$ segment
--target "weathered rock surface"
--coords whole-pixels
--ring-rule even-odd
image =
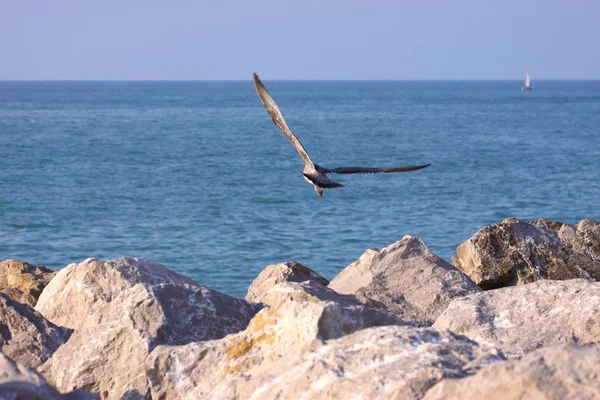
[[[5,354],[17,362],[31,368],[37,367],[47,360],[68,338],[71,333],[69,329],[58,327],[45,319],[29,305],[11,300],[5,293],[0,293],[0,350]]]
[[[137,284],[142,284],[147,287],[162,283],[185,284],[199,286],[196,282],[189,278],[169,270],[165,266],[140,259],[132,258],[123,258],[105,261],[89,258],[80,263],[72,264],[59,271],[42,293],[35,308],[46,318],[55,324],[77,330],[85,322],[88,317],[123,292]]]
[[[593,220],[585,219],[574,225],[564,223],[550,220],[539,219],[531,222],[532,224],[557,234],[560,240],[567,246],[577,251],[581,252],[590,256],[597,260],[600,259],[600,224]]]
[[[369,249],[361,257],[338,274],[328,286],[339,293],[354,295],[365,304],[382,308],[416,326],[430,326],[454,298],[481,290],[466,276],[451,265],[433,254],[419,238],[407,234],[403,239],[381,250]]]
[[[453,259],[453,264],[470,278],[484,290],[529,283],[541,279],[564,280],[578,278],[600,280],[600,260],[598,256],[600,245],[600,229],[596,223],[590,220],[581,221],[576,227],[553,221],[539,220],[529,223],[510,217],[500,223],[481,228],[471,239],[457,247],[457,254]]]
[[[482,369],[475,375],[462,379],[453,379],[443,380],[428,391],[424,399],[429,400],[471,400],[487,399],[518,400],[522,399],[535,400],[585,400],[600,399],[600,346],[596,345],[579,346],[575,345],[563,345],[561,346],[541,349],[529,354],[522,359],[504,362],[499,362]]]
[[[498,348],[510,357],[519,357],[540,347],[569,343],[600,343],[600,283],[579,279],[575,280],[561,281],[542,280],[527,285],[505,288],[474,294],[453,300],[447,309],[436,321],[433,326],[440,329],[448,329],[456,333],[465,335],[481,344],[483,343]]]
[[[291,358],[299,356],[326,340],[338,338],[368,327],[386,324],[402,323],[399,319],[380,310],[374,310],[362,305],[350,306],[330,301],[289,301],[276,308],[270,307],[263,309],[253,318],[245,331],[234,334],[217,341],[194,343],[184,346],[159,346],[149,355],[146,371],[152,383],[152,393],[154,397],[166,396],[176,398],[182,397],[196,386],[201,384],[207,390],[233,372],[245,373],[258,365],[280,357]]]
[[[43,266],[35,266],[23,261],[13,260],[5,260],[0,262],[0,292],[7,294],[13,300],[30,305],[34,307],[43,289],[47,285],[57,272],[49,269]]]
[[[353,295],[341,294],[327,287],[328,281],[324,278],[298,263],[285,263],[268,266],[250,286],[246,300],[258,302],[276,308],[289,301],[305,302],[335,302],[344,307],[361,308],[378,318],[388,321],[392,324],[403,324],[401,320],[395,316],[379,309],[368,309]],[[300,267],[302,272],[295,273]]]
[[[77,264],[66,280],[57,275],[62,288],[81,301],[83,307],[89,313],[84,319],[78,309],[75,313],[79,316],[74,320],[77,327],[66,344],[60,347],[48,361],[40,367],[40,372],[60,390],[66,391],[81,388],[100,393],[104,399],[140,399],[148,393],[148,384],[144,369],[145,358],[152,349],[161,344],[182,345],[192,342],[216,339],[246,328],[250,320],[262,306],[227,296],[216,291],[194,284],[181,283],[188,281],[158,265],[135,259],[120,259],[113,261],[102,262],[92,260],[88,275],[77,270],[85,263]],[[42,299],[42,310],[52,316],[64,318],[68,305]],[[57,291],[57,296],[67,303],[75,301]],[[76,308],[77,304],[71,303],[70,308]]]
[[[42,376],[33,370],[25,367],[16,363],[1,352],[0,355],[0,399],[5,400],[86,400],[101,399],[98,395],[93,394],[83,391],[79,391],[62,395],[55,389],[46,382]]]
[[[344,330],[346,334],[365,327],[387,325],[402,325],[406,324],[402,319],[381,309],[365,306],[353,296],[338,293],[326,286],[328,281],[313,271],[296,262],[290,262],[268,266],[250,286],[246,300],[259,302],[273,308],[277,308],[288,302],[303,302],[322,303],[322,310],[338,309],[354,326]]]
[[[296,262],[293,261],[267,266],[252,283],[249,288],[247,293],[246,300],[250,302],[262,303],[274,306],[270,301],[272,294],[272,288],[279,284],[294,282],[299,283],[308,281],[313,282],[322,286],[327,286],[329,281],[314,271]]]
[[[243,348],[247,352],[242,354],[241,347],[235,347],[236,351],[230,350],[231,336],[221,341],[191,344],[183,348],[169,347],[158,347],[152,355],[148,368],[153,388],[152,394],[158,398],[206,399],[215,398],[240,399],[259,398],[263,400],[272,399],[341,399],[360,398],[401,399],[418,399],[436,382],[446,377],[461,377],[483,365],[503,359],[502,355],[491,349],[484,350],[468,339],[450,333],[429,328],[386,326],[366,329],[325,343],[317,340],[303,352],[280,353],[257,360],[251,348]],[[308,307],[319,306],[314,303],[301,303]],[[264,338],[261,343],[268,343],[270,339]],[[288,303],[283,307],[291,307],[293,303]],[[263,310],[257,316],[271,310]]]

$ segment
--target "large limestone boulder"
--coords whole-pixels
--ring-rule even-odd
[[[35,266],[23,261],[13,260],[0,261],[0,292],[7,294],[12,299],[19,302],[28,304],[33,307],[36,303],[42,291],[54,276],[57,272],[49,269],[43,266]]]
[[[431,252],[420,238],[406,235],[403,239],[381,250],[369,249],[361,257],[338,274],[328,286],[339,293],[354,295],[365,304],[380,307],[414,325],[421,326],[430,326],[454,298],[481,291],[470,279],[455,268]]]
[[[505,288],[473,294],[453,301],[446,310],[436,321],[433,326],[440,329],[448,329],[456,333],[465,335],[481,344],[485,344],[496,347],[510,357],[519,357],[538,348],[565,343],[600,343],[600,283],[577,279],[576,280],[560,281],[541,280],[527,285]]]
[[[246,300],[250,302],[263,303],[273,306],[272,302],[273,292],[272,288],[279,284],[309,282],[313,282],[322,286],[327,286],[329,281],[314,271],[296,262],[292,261],[283,263],[267,266],[258,276],[249,287]]]
[[[42,376],[32,369],[27,368],[15,362],[2,353],[0,353],[0,399],[5,400],[99,400],[100,396],[83,391],[78,391],[62,395],[55,389],[46,382]]]
[[[364,309],[379,318],[395,322],[390,324],[398,324],[402,321],[399,317],[389,313],[384,310],[372,307],[368,307],[364,305],[354,295],[346,295],[338,293],[319,282],[315,281],[307,281],[303,282],[283,282],[276,284],[261,294],[260,299],[261,303],[275,308],[289,301],[304,302],[335,302],[345,307]]]
[[[531,400],[600,399],[600,345],[577,346],[572,344],[541,349],[529,354],[522,359],[504,362],[499,362],[482,369],[475,375],[462,379],[454,379],[442,380],[427,392],[424,400],[470,400],[491,399],[514,400],[526,399]]]
[[[50,360],[40,367],[40,372],[59,389],[65,391],[81,388],[99,392],[104,399],[136,399],[147,394],[148,387],[144,369],[145,358],[157,346],[162,344],[183,345],[192,342],[216,339],[245,328],[251,318],[260,307],[206,288],[184,284],[161,284],[148,287],[139,284],[119,295],[89,316],[83,325],[76,329],[67,343],[58,349]]]
[[[563,280],[577,278],[600,280],[600,260],[598,256],[600,229],[594,221],[585,220],[576,226],[571,226],[553,221],[539,220],[529,223],[511,217],[499,223],[481,228],[471,239],[457,247],[457,253],[452,263],[469,277],[484,290],[529,283],[541,279]]]
[[[405,324],[400,318],[383,310],[371,307],[366,307],[353,295],[341,294],[327,287],[328,281],[313,271],[296,262],[290,262],[268,266],[262,271],[249,288],[246,300],[258,302],[276,308],[290,301],[300,302],[329,303],[333,302],[346,310],[346,312],[355,314],[359,313],[362,317],[361,326],[392,325]]]
[[[480,367],[503,359],[502,355],[493,349],[483,349],[472,342],[448,332],[442,332],[434,329],[390,326],[368,329],[331,341],[297,359],[280,358],[272,364],[262,364],[245,376],[238,374],[232,375],[231,381],[223,382],[211,390],[206,398],[232,398],[236,399],[259,398],[265,400],[287,398],[318,399],[348,399],[353,398],[376,399],[420,399],[431,386],[441,379],[464,376]],[[197,387],[187,398],[202,398],[206,392],[203,387]]]
[[[596,259],[600,259],[600,224],[593,220],[585,219],[574,225],[564,223],[550,220],[539,219],[531,222],[534,225],[538,226],[556,234],[561,241],[567,246],[577,251],[587,254]]]
[[[183,345],[191,342],[217,339],[246,328],[250,320],[263,306],[227,296],[216,291],[200,286],[194,282],[169,271],[162,266],[135,259],[120,259],[104,262],[93,260],[73,266],[66,276],[56,275],[61,288],[74,298],[69,298],[55,288],[49,288],[63,304],[45,298],[46,290],[38,305],[41,311],[60,320],[68,320],[68,309],[73,309],[74,317],[71,321],[76,328],[69,340],[54,353],[53,357],[40,367],[40,372],[60,390],[66,391],[83,388],[100,393],[104,399],[140,399],[148,393],[148,384],[144,369],[145,358],[158,345]],[[88,314],[84,317],[78,308],[77,299]],[[87,265],[88,273],[81,272]]]
[[[0,292],[0,350],[15,361],[28,367],[33,368],[37,367],[46,361],[68,338],[71,332],[69,329],[59,327],[46,320],[29,305],[11,300],[6,294]]]
[[[261,364],[279,358],[291,358],[300,356],[313,347],[321,345],[324,341],[341,337],[371,326],[386,324],[402,323],[392,315],[387,320],[385,312],[360,305],[356,306],[343,305],[330,301],[288,301],[277,307],[267,307],[260,311],[250,322],[246,330],[215,341],[196,343],[191,343],[185,346],[159,346],[152,352],[147,360],[146,372],[152,384],[152,397],[181,398],[198,385],[209,388],[217,385],[230,374],[234,372],[244,374]]]
[[[239,399],[259,398],[264,400],[273,399],[339,399],[362,398],[395,399],[419,399],[435,382],[448,377],[462,377],[483,365],[504,359],[495,349],[482,349],[474,342],[446,331],[424,328],[387,326],[367,329],[329,341],[315,341],[301,352],[292,346],[292,352],[277,352],[269,357],[267,352],[258,357],[253,347],[260,346],[265,350],[281,339],[270,336],[255,336],[255,340],[244,346],[230,346],[240,337],[228,337],[220,341],[191,344],[182,348],[160,346],[151,355],[147,369],[151,377],[153,398],[210,399],[216,398]],[[298,303],[310,308],[319,305],[315,303]],[[254,318],[271,311],[265,309]],[[287,303],[283,307],[290,308],[295,303]],[[294,331],[288,331],[287,337],[292,337]]]
[[[147,287],[158,284],[168,283],[193,285],[198,286],[196,282],[189,278],[171,271],[164,266],[141,259],[127,257],[114,260],[87,259],[80,263],[72,264],[59,271],[53,280],[45,288],[36,305],[36,310],[53,323],[73,329],[79,328],[87,319],[90,314],[94,314],[97,310],[113,300],[118,295],[137,284],[141,284]]]
[[[328,310],[336,307],[352,321],[345,333],[349,333],[364,327],[387,325],[405,325],[404,321],[398,317],[383,310],[363,305],[355,296],[340,294],[327,287],[327,280],[308,268],[294,262],[290,262],[268,266],[262,271],[249,288],[246,300],[259,302],[273,308],[277,308],[288,302],[304,302],[321,303],[324,310]]]

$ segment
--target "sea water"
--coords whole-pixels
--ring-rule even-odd
[[[321,199],[299,173],[303,165],[299,155],[273,123],[258,100],[251,81],[220,82],[0,82],[0,259],[14,258],[58,269],[89,257],[111,259],[126,256],[146,258],[191,277],[202,284],[235,296],[244,296],[249,284],[265,266],[294,259],[330,279],[369,248],[382,248],[409,234],[420,236],[434,253],[450,261],[457,247],[482,227],[510,217],[525,219],[547,218],[573,223],[585,218],[600,220],[600,81],[533,81],[533,92],[520,92],[521,81],[268,81],[263,81],[315,163],[325,167],[352,166],[387,167],[431,163],[431,167],[411,173],[330,176],[348,187],[326,191]]]

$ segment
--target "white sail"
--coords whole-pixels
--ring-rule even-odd
[[[528,71],[526,74],[525,87],[530,87],[530,79]]]

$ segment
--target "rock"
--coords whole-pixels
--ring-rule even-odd
[[[402,325],[406,323],[396,316],[380,309],[365,306],[353,296],[338,293],[326,286],[328,281],[313,271],[295,262],[289,262],[269,266],[262,271],[249,288],[246,300],[259,302],[273,308],[277,308],[288,302],[305,302],[322,303],[322,310],[330,310],[336,307],[352,321],[352,326],[345,330],[344,335],[364,327],[386,325]]]
[[[264,285],[263,290],[260,295],[255,297],[259,302],[271,307],[276,308],[289,301],[304,302],[335,302],[345,306],[354,306],[365,307],[353,296],[340,294],[330,289],[317,281],[307,281],[303,282],[280,282],[269,288]],[[379,315],[392,318],[395,318],[381,310],[372,310]],[[246,299],[251,298],[253,296],[247,296]]]
[[[248,356],[252,348],[242,355],[239,347],[236,352],[228,352],[231,336],[220,341],[191,344],[182,348],[158,347],[151,356],[147,369],[151,375],[153,398],[209,399],[214,398],[241,399],[254,398],[267,399],[347,399],[351,398],[418,399],[436,382],[446,377],[462,377],[481,366],[503,359],[502,355],[492,349],[482,349],[475,343],[463,337],[429,328],[389,326],[365,329],[340,338],[324,342],[316,341],[303,352],[283,353],[256,361],[256,354]],[[231,361],[238,362],[240,358],[245,358],[245,364],[236,364]],[[299,303],[309,307],[316,307],[315,303]],[[287,303],[282,307],[292,307],[293,303]],[[255,317],[270,311],[265,309]],[[261,343],[270,343],[266,337]]]
[[[0,292],[7,294],[13,300],[31,305],[33,307],[36,303],[43,289],[47,285],[57,272],[49,269],[43,266],[34,266],[26,262],[15,260],[5,260],[0,262]]]
[[[267,266],[252,283],[249,288],[247,293],[246,300],[250,302],[263,303],[271,305],[263,300],[267,292],[280,283],[313,281],[322,286],[327,286],[329,281],[310,269],[296,262],[293,261]]]
[[[326,340],[338,338],[367,327],[401,322],[398,318],[391,316],[380,310],[374,310],[362,305],[350,306],[343,306],[335,302],[288,301],[276,308],[269,307],[262,310],[251,320],[246,330],[215,341],[189,344],[185,346],[158,346],[150,355],[147,362],[146,373],[152,384],[152,396],[158,398],[180,398],[198,385],[209,387],[215,386],[232,372],[245,372],[265,362],[282,357],[287,358],[302,355],[312,347]]]
[[[545,229],[558,235],[558,238],[567,246],[575,250],[588,255],[596,260],[600,260],[600,225],[593,220],[587,219],[582,220],[576,225],[571,225],[556,221],[539,219],[531,222],[532,224]]]
[[[31,368],[37,367],[46,361],[68,338],[71,333],[70,329],[58,327],[45,319],[29,305],[11,300],[5,293],[0,293],[0,350],[9,357],[19,363]]]
[[[403,239],[381,250],[369,249],[361,257],[338,274],[328,286],[339,293],[354,295],[365,304],[380,307],[414,325],[421,326],[430,326],[454,298],[481,290],[466,276],[442,259],[434,255],[419,238],[407,234]]]
[[[521,357],[525,354],[541,347],[566,343],[600,343],[600,283],[577,279],[576,280],[560,281],[541,280],[527,285],[499,289],[474,294],[453,300],[447,309],[436,321],[433,326],[439,329],[448,329],[456,333],[465,335],[481,344],[485,344],[496,347],[510,357]]]
[[[75,266],[68,276],[69,280],[57,274],[62,287],[81,300],[83,308],[88,310],[89,315],[85,318],[75,320],[78,326],[70,338],[40,369],[41,373],[60,390],[64,391],[82,388],[100,393],[103,399],[140,399],[148,393],[148,383],[144,368],[145,357],[158,345],[183,345],[191,342],[217,339],[246,328],[250,320],[262,306],[231,297],[196,284],[178,283],[189,281],[176,274],[170,275],[163,266],[133,259],[121,259],[113,261],[101,262],[93,260],[88,275],[77,270],[83,263]],[[62,317],[69,307],[41,300],[38,306],[43,303],[43,310],[54,316]],[[52,307],[61,307],[59,313]],[[72,303],[70,307],[76,308],[78,304]],[[170,283],[158,283],[163,279]],[[75,313],[82,317],[78,309]]]
[[[90,258],[78,264],[72,264],[61,270],[44,290],[38,301],[36,308],[45,318],[58,325],[76,329],[83,325],[88,317],[123,292],[139,283],[149,287],[153,285],[165,283],[198,285],[194,280],[169,270],[165,266],[136,258],[123,258],[105,261]]]
[[[600,230],[595,223],[583,220],[576,228],[552,221],[539,220],[529,223],[510,217],[500,223],[481,228],[471,239],[457,247],[457,254],[453,259],[453,264],[460,270],[471,277],[473,281],[485,290],[528,283],[541,279],[564,280],[578,278],[596,280],[600,279],[600,259],[594,258],[600,244],[598,237]],[[595,237],[595,242],[589,238]]]
[[[361,302],[354,296],[341,294],[327,287],[327,280],[300,264],[292,262],[268,266],[250,286],[246,300],[261,303],[276,308],[289,301],[328,302],[335,302],[345,306],[362,306]],[[382,318],[399,320],[398,319],[381,310],[372,311]],[[302,272],[298,273],[299,268]]]
[[[191,342],[215,339],[245,328],[252,317],[260,307],[206,288],[184,284],[161,284],[148,287],[139,284],[121,293],[91,315],[85,322],[39,371],[60,390],[83,388],[101,393],[103,399],[133,399],[148,393],[147,380],[144,371],[144,361],[149,352],[160,344],[183,345]]]
[[[541,349],[529,354],[522,359],[496,363],[482,369],[475,375],[462,379],[450,379],[441,381],[428,391],[424,399],[429,400],[464,400],[495,399],[512,400],[529,399],[533,400],[594,399],[600,399],[600,346],[596,345],[578,346],[573,344]]]
[[[0,399],[7,400],[85,400],[101,399],[99,396],[83,391],[79,391],[62,395],[46,382],[42,376],[35,371],[18,364],[0,352]]]

